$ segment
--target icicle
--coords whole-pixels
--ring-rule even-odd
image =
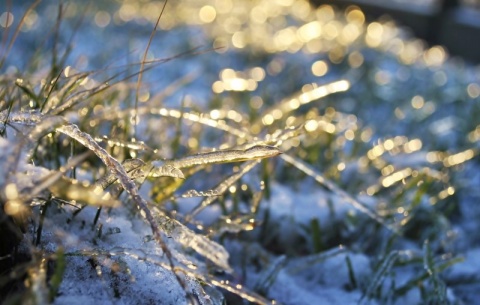
[[[168,235],[176,241],[186,247],[190,247],[200,254],[205,257],[224,270],[230,273],[233,271],[228,262],[229,254],[224,248],[224,247],[202,235],[197,234],[176,220],[164,215],[158,215],[157,217],[160,225],[166,233]]]

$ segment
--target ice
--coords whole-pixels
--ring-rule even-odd
[[[282,153],[277,147],[265,145],[256,145],[246,149],[231,149],[219,150],[211,152],[195,154],[179,159],[166,161],[166,164],[174,167],[181,168],[191,167],[197,165],[201,165],[232,162],[238,162],[252,160],[256,160],[273,157],[274,157]]]
[[[156,161],[152,162],[153,167],[151,171],[149,171],[149,176],[154,177],[159,177],[166,176],[183,179],[185,178],[183,173],[180,169],[168,164],[166,164],[162,161]]]
[[[239,170],[228,177],[217,185],[213,191],[218,194],[222,194],[232,185],[241,178],[258,164],[259,160],[254,160],[246,162],[242,165]],[[217,198],[214,196],[209,196],[202,200],[202,202],[196,206],[192,212],[190,213],[189,217],[193,217],[199,213],[205,208],[214,202]]]
[[[215,190],[199,191],[192,189],[193,190],[189,190],[180,196],[180,197],[184,198],[201,197],[206,197],[219,196],[219,193]]]
[[[157,217],[159,224],[163,229],[167,235],[184,246],[193,248],[196,251],[207,258],[227,272],[231,272],[232,270],[228,262],[229,254],[224,248],[224,247],[217,243],[200,234],[197,234],[176,220],[164,216],[158,215]]]

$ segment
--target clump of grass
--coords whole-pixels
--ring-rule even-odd
[[[12,75],[1,76],[0,130],[2,134],[0,164],[6,174],[0,177],[0,234],[2,241],[0,256],[1,294],[11,302],[47,303],[55,300],[62,288],[62,276],[68,272],[70,259],[81,258],[89,262],[98,279],[115,282],[128,273],[128,258],[158,267],[167,272],[182,289],[184,302],[219,303],[224,300],[215,289],[233,293],[245,300],[261,304],[269,303],[269,290],[283,271],[296,275],[300,269],[323,263],[348,251],[343,262],[348,272],[348,289],[362,291],[361,301],[394,302],[417,288],[422,290],[422,298],[431,302],[447,302],[446,287],[441,273],[459,260],[442,256],[447,250],[445,235],[451,230],[450,215],[457,213],[455,172],[458,166],[479,154],[465,138],[453,151],[447,151],[443,143],[435,143],[427,132],[411,132],[412,136],[390,135],[359,119],[367,107],[355,105],[358,117],[341,110],[345,98],[359,93],[353,87],[360,79],[349,77],[321,85],[298,84],[298,92],[272,105],[248,110],[248,114],[216,105],[215,109],[169,108],[162,104],[163,98],[186,83],[190,76],[178,80],[147,103],[139,103],[143,75],[174,59],[201,52],[197,49],[164,59],[146,60],[148,45],[140,63],[79,73],[66,64],[70,47],[61,55],[57,44],[63,18],[61,5],[54,31],[54,46],[38,55],[50,54],[52,59],[47,71]],[[294,219],[272,220],[264,199],[269,199],[272,185],[278,181],[300,189],[311,183],[333,198],[329,205],[333,221],[324,223],[313,217],[304,227]],[[104,215],[113,215],[119,210],[128,215],[130,224],[143,218],[150,230],[141,242],[147,248],[119,246],[107,239],[125,229],[118,226],[104,231]],[[253,249],[243,263],[243,270],[230,264],[229,239]],[[364,282],[350,254],[365,253],[372,257],[370,279]],[[300,229],[288,233],[297,234],[290,245],[278,241],[285,235],[278,227],[289,220]],[[70,248],[60,237],[70,236],[90,244],[85,249]],[[406,282],[397,284],[395,274],[403,269],[416,270]],[[247,269],[259,265],[259,277],[251,286],[247,281]],[[402,249],[405,239],[423,246],[423,253]],[[404,164],[406,158],[420,152],[427,154],[421,161]],[[347,203],[354,212],[336,214],[337,203]],[[221,212],[208,221],[203,221],[201,216],[218,208]],[[185,209],[182,204],[197,197],[201,198],[193,208]],[[118,282],[113,289],[112,298],[122,298]],[[412,115],[414,123],[425,122],[430,116],[425,114],[418,118]],[[224,93],[229,98],[246,98],[244,93]],[[74,221],[93,209],[92,218]],[[408,108],[399,106],[392,113],[406,113]],[[377,68],[367,66],[363,74],[375,73]],[[280,256],[267,254],[260,244]],[[313,106],[318,99],[325,100],[325,105]],[[469,125],[471,138],[478,134]],[[87,226],[91,232],[79,234]],[[348,250],[337,247],[347,243]],[[426,223],[431,230],[422,229]]]

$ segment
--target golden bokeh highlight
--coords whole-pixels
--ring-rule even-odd
[[[320,60],[313,63],[311,69],[313,74],[316,76],[320,77],[325,75],[328,71],[328,64],[324,61]]]
[[[214,7],[209,5],[206,5],[201,8],[199,12],[199,16],[200,20],[204,23],[210,23],[214,21],[216,17],[216,11]]]

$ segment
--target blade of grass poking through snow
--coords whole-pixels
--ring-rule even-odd
[[[253,303],[256,303],[260,305],[281,304],[277,302],[273,301],[269,301],[263,297],[255,293],[248,291],[246,291],[244,287],[240,284],[235,285],[235,286],[231,284],[227,281],[210,278],[207,277],[207,282],[213,285],[221,288],[226,290],[239,296],[243,299]]]
[[[178,119],[182,117],[182,118],[190,121],[195,122],[218,129],[229,133],[243,139],[252,138],[248,133],[239,129],[230,126],[223,121],[216,120],[190,112],[182,112],[176,109],[160,108],[152,108],[144,107],[140,109],[142,114],[151,114],[174,118]]]
[[[130,74],[118,80],[117,78],[128,71],[128,68],[132,65],[137,65],[139,63],[125,65],[107,68],[90,72],[79,73],[77,76],[79,80],[83,78],[91,77],[95,74],[111,69],[125,69],[104,80],[97,86],[91,89],[75,92],[67,99],[63,100],[62,104],[59,104],[56,108],[52,108],[49,112],[49,114],[56,115],[60,114],[78,104],[106,90],[114,87],[115,85],[122,84],[127,80],[137,76],[140,72]],[[195,51],[199,48],[195,48],[168,58],[145,61],[151,66],[143,68],[143,72],[152,69],[156,66],[179,58],[183,56],[201,54],[207,51]],[[113,117],[116,118],[120,116],[116,113],[101,112],[99,115],[103,121]],[[122,117],[131,116],[133,110],[129,110],[122,113]],[[91,123],[99,123],[92,118]]]
[[[132,198],[143,215],[145,217],[151,228],[154,238],[165,254],[173,270],[174,267],[172,255],[162,237],[158,226],[150,210],[146,201],[139,193],[138,189],[133,181],[129,178],[127,173],[121,164],[101,147],[96,142],[90,135],[79,130],[77,126],[72,124],[73,125],[67,125],[57,128],[57,131],[61,132],[74,139],[95,153],[102,161],[106,165],[108,169],[114,173],[122,186]],[[179,283],[184,289],[186,288],[185,284],[179,276],[175,273],[174,273]]]
[[[309,176],[315,179],[319,184],[323,185],[329,189],[329,190],[338,195],[344,200],[358,210],[362,212],[380,224],[388,228],[394,232],[398,234],[398,229],[391,225],[386,223],[382,218],[359,201],[333,183],[318,172],[311,166],[307,164],[303,161],[299,159],[286,154],[279,156],[285,161],[291,164]]]
[[[406,294],[409,290],[416,289],[420,286],[423,285],[423,281],[427,280],[432,275],[428,271],[424,271],[424,272],[411,279],[405,283],[401,286],[395,289],[394,293],[397,295],[402,296]],[[444,271],[450,267],[456,264],[463,262],[465,260],[461,257],[455,257],[453,258],[447,259],[443,262],[438,264],[432,269],[436,275]],[[434,301],[433,304],[442,304],[444,303],[439,303]],[[442,286],[446,284],[442,282]],[[435,292],[438,293],[438,291]],[[439,280],[441,279],[436,279]]]
[[[312,265],[322,263],[328,259],[336,256],[346,252],[346,247],[340,246],[335,248],[331,249],[318,253],[309,255],[304,257],[296,258],[291,259],[288,263],[287,269],[289,273],[293,274],[297,274],[307,269],[311,268]]]
[[[222,194],[232,185],[242,177],[249,171],[255,167],[261,160],[253,160],[243,164],[237,172],[230,176],[215,187],[213,191],[218,194]],[[192,212],[188,215],[187,220],[189,220],[199,213],[205,208],[215,201],[218,197],[206,197],[200,204],[196,206]]]
[[[273,260],[269,265],[260,275],[255,284],[253,289],[258,292],[262,294],[267,294],[269,288],[274,282],[279,272],[284,268],[287,263],[287,259],[286,255],[281,255]]]
[[[225,233],[238,233],[242,231],[249,231],[253,230],[258,223],[255,220],[255,214],[246,214],[248,215],[230,216],[221,216],[215,223],[210,226],[208,230],[209,232],[209,236],[213,235],[220,236]]]
[[[106,143],[108,146],[113,147],[118,147],[127,148],[131,150],[138,150],[143,151],[147,150],[149,151],[153,151],[153,149],[151,148],[142,141],[122,141],[118,140],[110,139],[106,136],[102,136],[104,137],[95,137],[95,140],[100,143]]]
[[[202,197],[210,197],[219,196],[218,192],[214,191],[216,190],[199,191],[192,189],[193,190],[189,190],[183,194],[176,198],[183,198]]]
[[[58,292],[62,281],[63,275],[65,271],[66,265],[65,257],[63,248],[59,247],[56,252],[54,258],[54,271],[49,281],[49,285],[50,289],[49,294],[49,298],[50,302],[54,302],[53,301],[57,295]]]
[[[434,293],[430,298],[430,302],[437,304],[447,304],[448,300],[446,288],[446,284],[439,278],[437,271],[435,267],[434,257],[432,251],[429,240],[425,240],[423,247],[423,260],[424,268],[429,277],[431,284],[432,282]]]
[[[391,270],[395,262],[402,256],[409,256],[403,251],[391,251],[387,256],[383,258],[374,274],[372,279],[368,287],[365,292],[359,300],[358,304],[369,304],[369,300],[374,297],[378,290],[381,286],[384,280]]]

